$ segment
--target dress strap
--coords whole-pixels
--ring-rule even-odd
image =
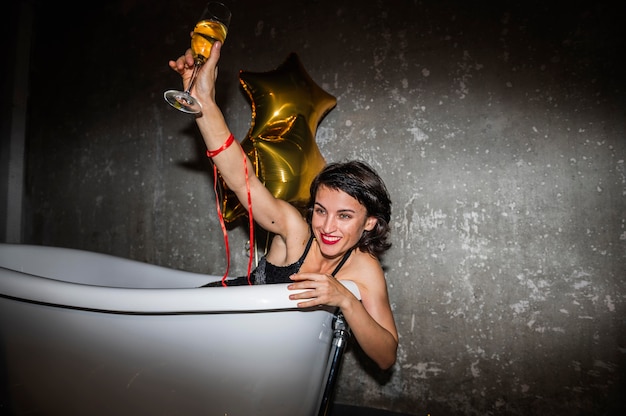
[[[309,251],[313,241],[314,240],[314,236],[312,232],[311,233],[311,234],[304,251],[299,260],[298,259],[298,263],[302,264],[304,261]]]
[[[354,249],[351,249],[345,253],[342,259],[335,269],[332,273],[333,278],[336,274],[341,268],[350,256],[353,250]]]

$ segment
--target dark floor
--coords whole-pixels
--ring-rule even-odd
[[[330,411],[329,416],[409,416],[411,415],[376,409],[353,406],[342,404],[334,404]]]

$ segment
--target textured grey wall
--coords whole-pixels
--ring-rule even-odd
[[[551,2],[360,1],[232,1],[234,17],[220,67],[219,99],[236,137],[244,138],[251,121],[250,106],[237,82],[238,70],[270,71],[295,51],[314,80],[339,101],[319,126],[317,141],[327,161],[356,158],[370,162],[385,178],[393,198],[393,247],[385,258],[390,294],[401,338],[397,365],[389,373],[376,372],[355,349],[347,356],[337,391],[337,401],[424,415],[616,414],[624,409],[626,358],[626,154],[623,68],[616,59],[623,50],[625,34],[619,11],[607,2]],[[81,11],[85,20],[74,20],[37,3],[30,86],[25,233],[27,242],[90,249],[182,269],[218,274],[225,270],[224,244],[215,210],[210,169],[192,119],[169,108],[162,100],[163,90],[181,85],[166,63],[188,47],[188,34],[203,1],[113,1]],[[241,225],[230,230],[235,274],[245,272],[247,229]]]

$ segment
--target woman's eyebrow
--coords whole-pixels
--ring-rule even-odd
[[[349,212],[352,213],[356,214],[356,210],[354,210],[349,208],[345,208],[337,211],[339,213]],[[326,210],[327,210],[321,203],[317,202],[316,201],[314,205],[318,206]]]

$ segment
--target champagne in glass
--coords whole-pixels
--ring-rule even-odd
[[[194,69],[188,86],[185,91],[169,90],[164,93],[164,97],[167,102],[175,108],[183,112],[193,114],[197,114],[201,112],[201,107],[195,98],[189,95],[195,81],[198,70],[206,61],[210,55],[213,44],[217,41],[224,42],[228,31],[228,27],[230,23],[231,13],[225,5],[219,2],[211,1],[206,6],[204,11],[194,29],[191,42],[191,48],[194,58]]]
[[[227,34],[227,27],[222,23],[210,20],[202,20],[196,24],[192,37],[191,44],[192,53],[196,62],[201,62],[203,64],[208,58],[213,45],[217,41],[224,42]]]

